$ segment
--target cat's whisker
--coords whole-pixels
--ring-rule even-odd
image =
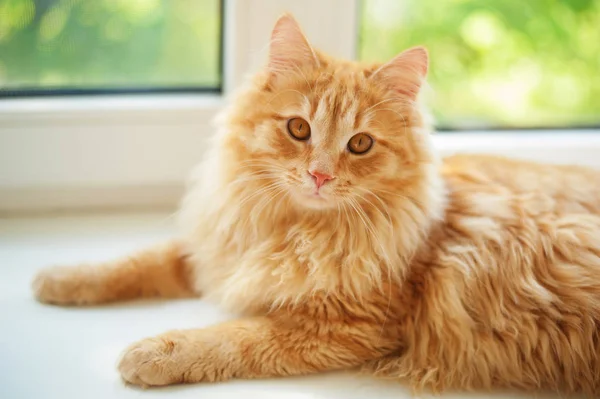
[[[364,225],[367,231],[371,234],[371,238],[375,240],[379,246],[382,252],[381,254],[390,265],[392,263],[383,244],[382,243],[378,234],[377,233],[375,228],[369,218],[365,213],[356,200],[351,198],[349,202],[350,205],[355,211],[360,218]]]
[[[352,241],[350,246],[351,248],[355,248],[356,246],[356,236],[351,228],[349,231],[348,231],[352,239],[350,240]],[[348,221],[350,221],[350,219],[347,207],[346,206],[346,202],[342,202],[341,205],[344,212],[345,218]]]
[[[271,179],[276,179],[289,178],[295,181],[296,177],[288,171],[282,168],[278,171],[261,170],[255,171],[244,171],[242,175],[229,183],[229,184],[233,185],[243,183],[247,183],[253,181],[257,181]]]
[[[381,192],[385,194],[395,196],[413,203],[419,207],[421,209],[426,209],[425,205],[420,201],[413,197],[390,191],[382,189],[375,189],[376,192]]]
[[[274,182],[258,190],[253,192],[249,195],[243,198],[241,202],[239,203],[238,207],[241,208],[249,201],[255,197],[260,195],[272,188],[277,186],[281,184],[280,182]]]
[[[275,175],[255,175],[243,176],[236,179],[228,183],[229,187],[232,188],[236,187],[241,184],[247,184],[253,182],[258,182],[271,179],[275,179],[280,176],[278,175],[273,174]]]
[[[243,198],[242,202],[240,202],[239,207],[243,206],[248,201],[257,196],[262,195],[269,192],[270,191],[275,188],[283,188],[287,189],[287,188],[283,182],[279,181],[274,181],[269,184],[264,186],[257,190],[253,192],[249,195]]]
[[[243,168],[254,167],[261,167],[265,170],[283,171],[286,170],[286,169],[276,164],[270,163],[263,161],[258,161],[246,160],[248,161],[243,161],[239,163],[238,168],[241,172],[242,171],[246,170]]]
[[[358,195],[359,198],[364,201],[368,203],[372,208],[376,210],[379,215],[381,215],[384,220],[385,223],[388,227],[391,235],[393,235],[393,225],[391,221],[391,219],[386,218],[382,211],[371,202],[362,196]]]
[[[382,123],[382,121],[371,118],[369,122],[370,125],[372,123],[379,127],[382,131],[384,131],[388,128]]]
[[[234,180],[232,181],[238,181],[236,180],[248,177],[256,177],[256,176],[260,177],[265,176],[269,176],[273,175],[273,176],[277,175],[277,172],[266,170],[245,170]]]
[[[358,189],[372,196],[381,204],[381,209],[365,197],[358,195],[361,199],[369,204],[386,220],[391,232],[392,236],[394,231],[392,219],[388,211],[388,207],[382,200],[382,199],[370,190],[360,187],[355,187]],[[385,212],[385,216],[384,213],[382,213]]]
[[[383,111],[386,110],[395,113],[398,117],[402,119],[404,127],[404,134],[406,134],[406,130],[409,128],[412,128],[412,126],[409,126],[404,115],[403,115],[399,112],[398,111],[391,108],[382,108],[379,110]]]
[[[366,114],[367,113],[378,106],[389,102],[396,102],[399,100],[395,97],[393,98],[388,98],[381,101],[369,107],[363,111],[362,112]]]
[[[253,228],[255,236],[259,235],[258,234],[257,228],[258,222],[256,219],[260,217],[262,212],[267,205],[278,195],[283,192],[287,191],[283,184],[279,183],[270,188],[262,193],[263,197],[259,201],[253,209],[254,212],[249,214],[247,218],[243,222],[240,228],[240,231],[245,231],[248,221],[252,219],[254,228]]]
[[[279,185],[274,188],[274,190],[270,190],[265,196],[257,205],[254,209],[255,214],[255,218],[259,218],[264,210],[277,196],[286,191],[285,187]],[[255,222],[255,227],[257,224]]]
[[[298,90],[294,89],[287,89],[279,92],[271,97],[265,104],[271,106],[271,104],[276,98],[285,93],[289,92],[293,92],[299,94],[306,102],[310,104],[310,102],[307,96],[303,93]]]
[[[290,174],[291,172],[287,169],[281,166],[263,161],[253,160],[247,160],[239,163],[240,173],[245,174],[251,173],[276,174],[278,173],[283,174]],[[255,171],[248,172],[247,168],[252,167],[263,167]]]
[[[246,167],[253,166],[263,167],[271,169],[282,169],[281,167],[273,163],[265,162],[267,161],[249,160],[245,160],[247,161],[242,161],[237,165],[239,170],[245,170],[242,168]]]
[[[308,79],[306,76],[306,75],[298,65],[294,64],[294,68],[296,69],[298,74],[303,78],[305,82],[311,90],[311,93],[314,92],[314,86],[310,84]],[[307,96],[305,96],[305,100],[306,100],[309,105],[310,103],[310,101],[309,101]]]

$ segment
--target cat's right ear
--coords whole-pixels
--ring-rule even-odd
[[[296,71],[300,67],[308,65],[318,67],[319,62],[315,52],[304,35],[296,20],[289,14],[283,14],[277,21],[272,32],[270,46],[268,68],[272,74],[284,73],[287,71]]]

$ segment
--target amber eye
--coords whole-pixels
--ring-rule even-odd
[[[295,139],[304,141],[310,139],[311,131],[310,126],[307,121],[301,118],[293,118],[288,121],[287,128],[290,135]]]
[[[349,141],[347,146],[349,151],[355,154],[363,154],[369,151],[373,145],[374,141],[372,137],[365,133],[358,133],[352,137]]]

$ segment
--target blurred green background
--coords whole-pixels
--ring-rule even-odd
[[[218,88],[220,84],[220,0],[0,0],[0,88],[8,89],[29,88],[100,88],[197,87]]]
[[[440,126],[452,128],[523,127],[564,127],[600,125],[600,0],[361,0],[359,58],[366,60],[386,61],[405,48],[418,44],[427,45],[431,56],[429,102]],[[0,89],[79,89],[220,87],[220,0],[0,0]]]
[[[431,88],[428,99],[439,125],[454,128],[499,126],[506,127],[558,127],[600,125],[600,0],[362,0],[359,58],[378,62],[388,60],[405,48],[419,44],[425,45],[430,51],[431,61],[429,80]]]

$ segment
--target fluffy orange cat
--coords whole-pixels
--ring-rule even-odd
[[[493,387],[513,387],[529,390],[546,389],[600,395],[600,172],[577,167],[542,165],[484,156],[457,156],[440,161],[431,147],[431,132],[416,101],[429,64],[424,48],[409,49],[382,66],[334,59],[312,48],[291,15],[280,17],[273,31],[268,64],[226,110],[221,128],[191,187],[180,212],[181,235],[173,241],[120,260],[98,265],[52,268],[42,271],[34,281],[35,294],[40,301],[63,305],[96,304],[135,298],[202,296],[244,316],[239,319],[203,329],[173,331],[132,344],[120,358],[119,371],[126,382],[144,386],[295,375],[360,366],[374,373],[408,382],[415,389],[489,389]]]

